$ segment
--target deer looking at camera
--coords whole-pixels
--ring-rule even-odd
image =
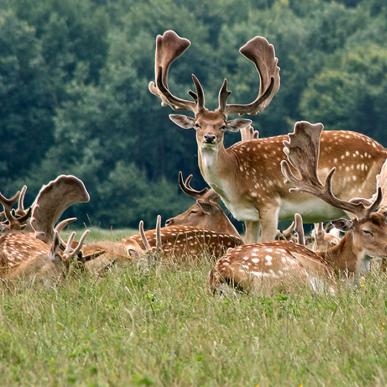
[[[149,83],[149,91],[161,99],[162,106],[168,106],[174,110],[185,110],[193,112],[194,117],[172,114],[169,119],[184,129],[194,128],[196,132],[199,168],[203,177],[209,186],[217,192],[236,220],[245,221],[247,242],[268,241],[275,239],[279,219],[292,219],[294,212],[299,212],[307,223],[331,219],[342,215],[343,211],[312,195],[299,192],[289,192],[289,186],[285,184],[281,173],[280,164],[283,157],[283,142],[287,136],[279,136],[240,142],[226,149],[224,145],[224,134],[229,131],[237,131],[250,127],[251,120],[241,118],[229,120],[228,116],[234,114],[247,114],[254,115],[265,110],[279,89],[280,79],[274,48],[265,38],[257,36],[247,42],[240,50],[241,54],[254,63],[260,80],[260,86],[256,98],[249,104],[231,104],[226,101],[231,93],[227,89],[227,80],[224,81],[218,95],[218,107],[214,110],[210,110],[205,107],[205,97],[203,89],[196,75],[192,76],[196,89],[196,93],[190,91],[192,100],[183,99],[176,96],[170,91],[168,84],[168,76],[170,64],[188,48],[190,41],[180,37],[172,30],[156,37],[155,67],[155,81]],[[329,131],[322,134],[318,175],[323,178],[332,167],[337,166],[337,171],[334,177],[335,191],[338,197],[344,200],[358,196],[368,198],[373,194],[376,178],[387,155],[386,151],[381,145],[364,135],[347,131]]]
[[[387,214],[378,211],[380,205],[385,199],[382,195],[382,189],[378,186],[375,199],[368,205],[359,200],[353,202],[337,198],[333,192],[333,179],[335,168],[330,169],[323,184],[318,176],[318,165],[320,145],[320,134],[323,127],[321,123],[313,125],[305,122],[300,122],[295,125],[294,132],[289,135],[289,141],[284,141],[287,160],[281,163],[282,171],[292,190],[305,192],[318,197],[333,206],[348,212],[353,215],[353,219],[347,221],[348,231],[336,246],[320,251],[314,252],[299,244],[282,241],[253,244],[249,244],[228,250],[226,255],[217,261],[214,268],[209,275],[209,284],[212,291],[216,290],[222,282],[234,284],[244,289],[260,285],[261,281],[265,279],[281,281],[287,278],[296,277],[310,283],[315,290],[321,289],[334,273],[340,272],[349,275],[358,275],[367,255],[371,257],[387,257]]]

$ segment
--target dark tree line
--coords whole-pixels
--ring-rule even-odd
[[[228,78],[232,94],[230,101],[249,101],[257,90],[258,80],[254,68],[238,54],[239,47],[256,34],[265,35],[275,46],[281,69],[281,89],[265,113],[254,119],[254,126],[265,136],[289,132],[295,120],[323,121],[327,129],[356,129],[386,144],[387,68],[387,8],[383,0],[310,1],[284,0],[216,0],[199,2],[195,0],[112,0],[2,0],[0,7],[0,191],[10,194],[25,182],[30,186],[30,200],[42,184],[62,173],[72,173],[84,179],[92,198],[91,204],[78,208],[78,216],[104,226],[135,226],[140,217],[152,225],[157,212],[165,218],[181,210],[188,203],[177,189],[177,171],[194,172],[196,184],[202,184],[197,166],[194,132],[180,130],[168,120],[169,109],[160,107],[158,99],[148,93],[147,85],[153,76],[154,37],[169,28],[192,40],[192,47],[173,65],[170,84],[176,94],[185,95],[191,87],[190,73],[195,72],[204,84],[209,106],[215,106],[217,92],[224,77]],[[230,136],[229,141],[234,142],[238,136]]]

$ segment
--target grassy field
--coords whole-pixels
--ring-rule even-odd
[[[99,279],[80,274],[68,279],[60,286],[50,289],[37,286],[12,289],[1,286],[0,329],[0,385],[74,385],[101,386],[107,385],[224,386],[344,386],[387,386],[386,309],[386,276],[376,272],[370,274],[359,289],[341,289],[337,296],[313,295],[304,288],[272,296],[238,294],[231,292],[226,296],[210,296],[205,288],[207,274],[211,265],[205,258],[192,266],[158,266],[146,271],[137,267],[111,271]],[[113,239],[123,236],[126,232],[103,232],[94,230],[91,240],[106,237]]]

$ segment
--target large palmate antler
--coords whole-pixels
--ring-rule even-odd
[[[218,110],[222,111],[226,114],[245,114],[254,115],[264,110],[270,103],[275,94],[278,92],[280,85],[280,79],[278,63],[278,59],[275,55],[275,51],[274,46],[267,41],[265,37],[256,36],[250,40],[240,48],[240,53],[254,63],[260,79],[260,85],[257,96],[254,101],[248,104],[227,104],[226,101],[231,92],[227,90],[227,80],[225,79],[219,93],[218,100]]]
[[[162,106],[169,106],[175,110],[180,109],[197,111],[204,107],[204,93],[199,81],[194,75],[192,76],[197,90],[197,94],[194,93],[190,94],[194,97],[195,101],[191,101],[180,98],[172,94],[168,86],[168,78],[169,68],[173,61],[183,54],[185,50],[189,47],[191,43],[188,39],[182,38],[173,31],[169,30],[162,35],[157,35],[156,40],[155,63],[155,81],[151,81],[148,86],[150,92],[155,95],[161,98]]]
[[[260,80],[260,85],[257,97],[250,104],[227,104],[226,101],[231,92],[227,90],[227,80],[224,80],[223,84],[220,90],[218,99],[219,105],[217,110],[225,115],[232,114],[256,114],[262,111],[267,107],[278,90],[280,86],[279,68],[277,64],[279,59],[275,57],[275,51],[273,45],[268,42],[265,37],[256,36],[240,48],[240,53],[255,64]],[[197,77],[193,73],[192,78],[196,89],[196,93],[189,91],[193,101],[180,98],[172,94],[168,86],[168,76],[169,68],[173,61],[183,54],[185,50],[189,47],[191,43],[188,39],[182,38],[173,31],[169,30],[162,35],[156,36],[155,67],[155,81],[150,82],[148,86],[150,92],[155,95],[161,98],[162,106],[169,106],[175,110],[179,109],[190,110],[197,113],[205,108],[205,98],[203,88]]]
[[[32,206],[31,225],[36,233],[36,237],[49,244],[53,240],[54,230],[54,226],[65,210],[74,204],[87,202],[91,199],[82,181],[73,175],[60,175],[54,180],[42,187]]]
[[[353,214],[358,218],[362,218],[375,211],[378,207],[382,199],[382,192],[379,187],[377,196],[370,206],[366,206],[361,202],[355,203],[338,199],[332,191],[332,179],[336,168],[332,168],[329,172],[324,183],[321,182],[317,174],[318,161],[320,150],[320,135],[323,128],[322,123],[312,124],[306,121],[300,121],[295,124],[293,133],[289,134],[289,141],[284,141],[284,152],[287,156],[287,160],[281,161],[281,169],[284,176],[291,185],[290,191],[305,192],[316,196],[333,206]],[[300,177],[296,177],[292,171],[293,167],[297,172]]]

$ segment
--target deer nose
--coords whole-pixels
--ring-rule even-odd
[[[165,225],[168,226],[173,224],[173,218],[170,218],[165,221]]]
[[[216,137],[214,134],[205,134],[204,137],[205,142],[209,144],[211,144],[215,143]]]

